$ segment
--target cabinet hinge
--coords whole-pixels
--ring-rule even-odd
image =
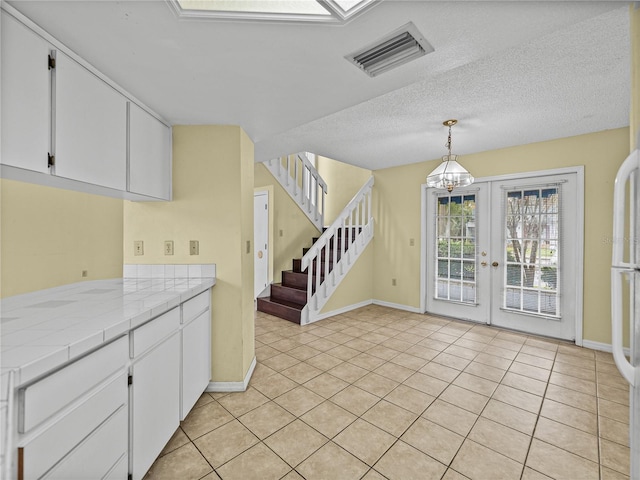
[[[128,385],[132,385],[133,381],[133,377],[132,375],[128,375],[128,381],[127,379]]]
[[[48,70],[55,69],[56,65],[56,59],[50,55],[48,57]]]
[[[53,166],[55,166],[55,156],[48,153],[48,167],[50,168]]]

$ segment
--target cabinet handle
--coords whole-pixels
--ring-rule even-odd
[[[54,166],[55,166],[55,156],[48,153],[48,167],[50,168]]]

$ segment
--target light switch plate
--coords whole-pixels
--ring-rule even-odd
[[[134,256],[140,256],[144,255],[144,242],[140,240],[138,241],[134,241]]]
[[[191,255],[199,255],[199,241],[195,240],[190,240],[189,246],[190,254]]]

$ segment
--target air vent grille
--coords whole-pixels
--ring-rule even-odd
[[[370,76],[373,77],[434,51],[433,47],[427,42],[412,22],[391,33],[380,40],[344,57],[349,61],[357,66]]]

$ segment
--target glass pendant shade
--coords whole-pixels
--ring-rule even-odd
[[[427,176],[427,186],[434,188],[445,189],[450,192],[457,187],[462,187],[470,185],[474,182],[474,177],[457,162],[457,155],[449,154],[442,157],[442,163]]]

